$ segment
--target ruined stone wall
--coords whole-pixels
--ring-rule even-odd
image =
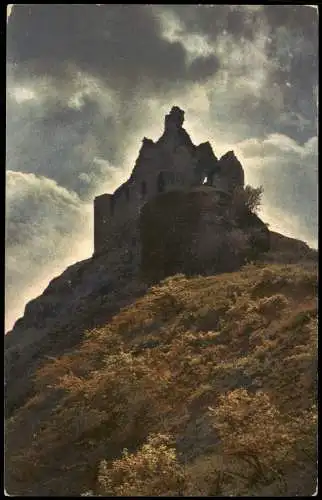
[[[184,112],[175,106],[165,118],[163,134],[156,143],[144,137],[140,151],[130,178],[124,183],[112,194],[103,195],[96,198],[94,204],[94,255],[103,252],[112,252],[119,245],[123,248],[134,248],[131,242],[135,240],[139,242],[139,220],[141,211],[144,205],[160,194],[167,193],[172,191],[181,192],[189,191],[193,187],[200,186],[205,182],[219,193],[230,194],[235,186],[244,184],[244,173],[241,165],[232,151],[228,152],[219,161],[215,155],[209,142],[195,146],[186,131],[182,126],[184,119]],[[134,253],[140,252],[134,249]]]
[[[233,271],[239,269],[247,260],[251,260],[269,248],[269,240],[268,231],[264,224],[254,214],[248,213],[244,220],[232,219],[229,214],[229,205],[231,201],[229,197],[222,198],[220,192],[209,186],[203,186],[183,192],[162,194],[143,207],[140,219],[141,252],[140,271],[140,277],[148,283],[152,283],[178,273],[183,273],[188,275],[201,274],[214,274]]]
[[[232,150],[223,155],[218,162],[218,168],[217,172],[218,176],[217,182],[220,178],[222,182],[226,182],[226,189],[231,193],[235,187],[244,187],[244,169]]]
[[[95,229],[94,242],[94,254],[108,250],[114,243],[113,233],[122,232],[122,228],[130,223],[130,234],[137,232],[137,222],[143,205],[159,194],[171,191],[180,190],[191,187],[194,177],[195,159],[186,146],[179,147],[170,155],[162,145],[156,145],[150,141],[147,146],[142,148],[136,165],[130,178],[111,195],[103,195],[95,199],[94,206],[94,225]]]
[[[109,234],[111,229],[111,215],[112,195],[108,194],[104,194],[99,196],[94,199],[94,255],[100,252],[109,238]]]
[[[156,281],[172,274],[181,273],[197,273],[202,271],[204,264],[209,265],[209,256],[213,258],[214,240],[220,226],[220,215],[224,210],[220,203],[220,194],[213,188],[206,186],[200,187],[183,192],[173,193],[168,193],[158,196],[143,208],[140,219],[141,255],[140,267],[143,279]]]

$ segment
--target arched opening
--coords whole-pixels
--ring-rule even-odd
[[[207,176],[203,179],[202,184],[205,185],[206,185],[208,181],[208,177]]]
[[[144,181],[142,181],[141,186],[141,196],[143,199],[146,195],[147,191],[146,182]]]
[[[165,173],[161,172],[158,174],[157,183],[157,192],[160,193],[164,192],[165,188],[165,183],[164,174]]]

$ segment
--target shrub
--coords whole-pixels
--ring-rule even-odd
[[[272,268],[268,267],[264,267],[261,271],[260,275],[262,283],[263,282],[270,282],[275,279],[276,275],[276,274]]]
[[[278,469],[280,465],[295,459],[295,446],[300,430],[292,419],[287,420],[279,411],[270,400],[269,396],[264,391],[259,391],[255,394],[248,393],[245,389],[237,389],[225,395],[220,395],[219,404],[215,409],[209,408],[213,418],[213,423],[220,436],[224,453],[232,457],[239,457],[248,465],[249,471],[248,481],[253,484],[270,477],[272,471],[279,476]]]
[[[153,302],[150,306],[154,314],[160,318],[160,319],[165,321],[179,313],[184,307],[183,302],[175,295],[166,291],[156,296]]]
[[[185,475],[183,467],[178,463],[176,453],[169,436],[160,434],[156,434],[149,437],[146,444],[135,453],[129,454],[127,450],[123,450],[123,455],[121,459],[115,461],[109,466],[106,461],[102,461],[99,468],[99,473],[98,480],[101,493],[105,495],[126,496],[166,496],[168,493],[172,495],[182,495],[182,491],[185,483]]]
[[[278,479],[283,479],[283,469],[285,470],[286,465],[296,460],[299,453],[303,453],[311,459],[316,454],[316,428],[317,418],[315,406],[296,415],[290,415],[282,414],[264,391],[259,391],[255,394],[250,394],[244,389],[237,389],[225,395],[220,395],[219,404],[215,409],[209,408],[213,418],[213,422],[221,438],[224,454],[232,459],[238,458],[248,465],[248,474],[244,475],[247,488],[257,486],[262,483],[270,483]]]
[[[167,277],[160,282],[161,285],[170,285],[170,286],[174,283],[183,281],[183,280],[187,279],[185,274],[181,273],[177,273],[177,274]]]
[[[288,303],[288,299],[282,294],[276,294],[271,296],[260,299],[257,305],[257,310],[261,313],[277,313],[277,314],[286,307],[287,307]]]

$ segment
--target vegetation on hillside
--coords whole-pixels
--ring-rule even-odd
[[[104,327],[87,332],[86,340],[73,352],[49,361],[38,373],[35,381],[37,393],[7,423],[6,481],[9,494],[69,494],[183,496],[206,495],[253,495],[312,494],[315,486],[316,452],[316,430],[317,282],[316,271],[293,265],[262,265],[247,265],[239,272],[207,277],[186,278],[182,275],[173,276],[150,288],[147,294],[119,313]]]

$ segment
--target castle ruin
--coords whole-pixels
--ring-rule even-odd
[[[132,172],[128,180],[121,185],[113,194],[104,194],[95,198],[94,203],[94,256],[107,252],[112,261],[121,259],[125,262],[133,262],[138,260],[140,256],[140,244],[139,225],[140,213],[143,205],[160,194],[172,191],[184,191],[198,189],[202,186],[212,190],[218,197],[218,203],[229,199],[235,187],[244,187],[244,170],[232,151],[228,152],[218,160],[215,155],[209,142],[205,142],[195,146],[183,126],[185,112],[175,105],[165,117],[163,134],[156,143],[150,139],[144,138],[139,154]]]

